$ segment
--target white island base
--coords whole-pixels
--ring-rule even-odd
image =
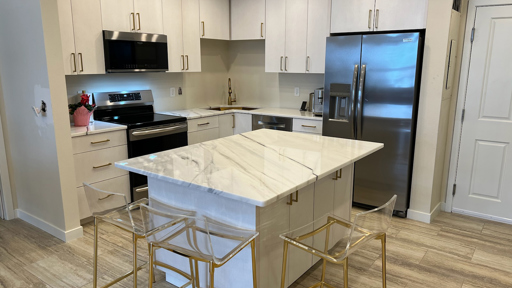
[[[342,177],[336,180],[336,172],[324,177],[298,191],[298,201],[290,205],[286,204],[290,199],[290,195],[283,197],[276,202],[265,207],[261,207],[217,195],[193,185],[185,185],[148,177],[150,196],[163,202],[176,207],[197,211],[198,215],[203,215],[233,225],[260,232],[256,242],[256,251],[258,288],[280,288],[282,266],[283,248],[283,240],[278,237],[281,233],[304,226],[330,213],[348,220],[350,216],[352,197],[353,163],[342,169]],[[215,270],[215,287],[230,288],[248,288],[252,287],[251,247],[247,247],[223,266]],[[290,286],[319,259],[295,247],[291,246],[288,253],[288,262],[286,287]],[[173,266],[185,272],[189,272],[189,260],[183,257],[163,250],[157,250],[156,255],[158,260]],[[179,288],[187,282],[183,277],[174,272],[166,270],[166,280]],[[199,269],[200,281],[200,287],[208,287],[208,270],[206,264],[200,263]],[[313,239],[313,246],[323,247],[325,240],[317,237]]]

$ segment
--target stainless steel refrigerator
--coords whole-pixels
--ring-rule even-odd
[[[323,135],[384,143],[383,149],[355,163],[353,203],[374,207],[382,205],[394,195],[398,195],[394,214],[404,217],[409,207],[417,111],[423,48],[423,31],[386,34],[376,34],[333,36],[327,38],[325,85],[323,123]]]

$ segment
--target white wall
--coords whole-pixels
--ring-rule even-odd
[[[0,1],[0,39],[15,39],[15,41],[0,41],[0,75],[5,118],[4,127],[7,132],[9,162],[17,200],[17,213],[19,217],[62,239],[66,239],[70,231],[75,237],[81,235],[81,228],[79,224],[77,199],[74,187],[74,169],[71,156],[71,141],[69,137],[70,129],[67,120],[65,86],[58,22],[56,0],[45,0],[42,8],[39,0],[25,0],[23,1]],[[48,111],[44,117],[37,117],[31,107],[40,105],[42,99],[48,104]]]

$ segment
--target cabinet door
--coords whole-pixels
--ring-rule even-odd
[[[168,45],[169,72],[182,72],[185,68],[183,48],[183,35],[182,0],[162,0],[163,14],[164,34],[167,35]]]
[[[342,169],[341,174],[341,178],[334,181],[334,199],[333,201],[334,205],[334,209],[333,214],[346,220],[350,222],[350,213],[352,205],[352,198],[353,176],[353,164],[349,166]]]
[[[218,116],[219,134],[219,138],[227,137],[233,135],[233,130],[235,122],[235,115],[233,114],[224,114],[226,115],[222,115]]]
[[[133,0],[101,0],[102,24],[104,30],[119,31],[130,32],[136,30],[136,21],[134,11]]]
[[[201,72],[201,60],[200,37],[199,4],[199,0],[183,0],[182,3],[183,31],[183,48],[185,60],[185,68],[184,68],[186,72]]]
[[[307,53],[306,72],[311,73],[325,73],[325,63],[326,39],[329,35],[329,27],[330,23],[329,10],[329,0],[308,0],[308,10]]]
[[[204,130],[193,132],[189,132],[188,135],[188,145],[191,145],[208,141],[218,139],[219,135],[219,128],[214,128],[212,129]]]
[[[376,8],[375,21],[375,31],[393,30],[416,29],[421,29],[426,28],[427,10],[428,0],[376,0],[375,10]]]
[[[252,131],[252,115],[250,114],[234,113],[235,116],[234,131],[235,136],[237,134],[244,133]]]
[[[247,40],[264,39],[265,7],[265,0],[231,0],[231,8],[230,12],[231,18],[231,40]]]
[[[284,62],[285,72],[294,73],[305,73],[306,67],[306,60],[307,53],[306,49],[307,45],[307,37],[308,23],[307,19],[308,15],[308,0],[286,0],[286,9],[285,16],[286,14],[285,35],[285,64]]]
[[[104,74],[105,72],[103,41],[101,19],[101,11],[100,0],[72,0],[73,24],[74,29],[77,63],[77,68],[78,74]]]
[[[59,20],[61,35],[61,40],[63,57],[64,63],[64,69],[65,75],[75,75],[77,71],[76,66],[76,59],[75,48],[72,13],[71,0],[58,0],[58,10]]]
[[[208,39],[229,40],[230,36],[229,25],[230,21],[229,4],[229,0],[200,0],[200,10],[201,32],[202,37]]]
[[[266,2],[266,25],[265,29],[266,33],[265,48],[265,72],[283,72],[284,70],[285,42],[285,20],[286,0],[270,0]]]
[[[294,230],[303,227],[301,232],[304,234],[313,231],[314,211],[313,212],[314,194],[315,190],[314,185],[308,185],[308,186],[299,190],[298,195],[298,201],[293,203],[290,207],[290,230]],[[293,246],[289,246],[288,263],[289,263],[287,271],[288,277],[287,283],[289,285],[294,282],[312,266],[313,256],[312,254],[305,252]],[[308,245],[313,246],[313,238],[303,241]]]
[[[331,21],[331,33],[354,32],[373,31],[374,24],[373,22],[375,6],[375,0],[332,0]],[[417,1],[415,0],[403,0],[406,1]]]
[[[336,174],[334,172],[333,174],[325,177],[316,182],[315,183],[314,210],[315,225],[314,229],[317,229],[327,222],[315,221],[320,219],[324,216],[328,214],[332,214],[334,207],[333,199],[334,197],[335,181],[334,179]],[[325,248],[325,234],[321,233],[313,237],[313,244],[316,249],[323,251]],[[335,244],[331,239],[335,237],[330,237],[329,244],[329,249]],[[314,263],[320,258],[314,257]],[[327,221],[327,218],[324,219]]]
[[[90,184],[99,189],[116,193],[123,194],[126,196],[128,201],[131,202],[129,175],[118,177]],[[92,216],[92,213],[90,212],[85,193],[83,186],[77,188],[78,204],[79,212],[79,216],[81,220],[86,218]],[[104,200],[108,203],[109,200]]]
[[[137,30],[138,31],[146,33],[163,34],[163,13],[162,0],[134,0],[134,10],[136,14]]]

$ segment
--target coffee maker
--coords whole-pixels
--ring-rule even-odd
[[[319,89],[315,89],[314,93],[311,93],[310,98],[310,102],[309,106],[311,110],[312,113],[316,116],[322,116],[323,112],[324,96],[324,89],[322,88],[317,88]]]

